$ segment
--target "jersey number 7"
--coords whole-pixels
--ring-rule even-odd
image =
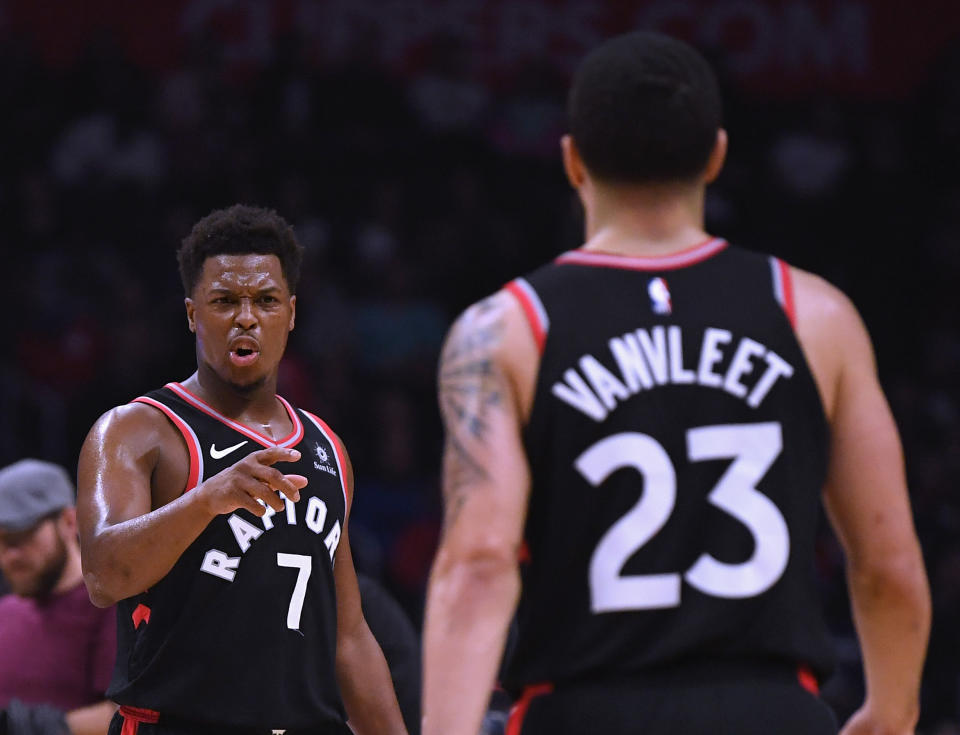
[[[729,458],[733,461],[708,496],[708,501],[741,522],[754,538],[754,553],[750,559],[740,564],[727,564],[704,552],[682,576],[690,586],[715,597],[736,599],[757,596],[776,584],[787,566],[790,544],[788,527],[777,505],[755,488],[782,451],[782,434],[779,422],[706,426],[689,430],[686,435],[687,451],[690,462]],[[681,601],[681,573],[620,575],[625,563],[664,527],[676,503],[676,471],[664,447],[649,435],[626,431],[598,441],[582,453],[573,465],[595,488],[618,469],[633,468],[644,476],[644,491],[639,501],[603,535],[592,555],[589,572],[591,608],[594,613],[676,607]]]

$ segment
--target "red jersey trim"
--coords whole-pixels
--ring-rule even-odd
[[[582,265],[641,271],[659,271],[679,269],[704,261],[728,247],[727,241],[721,238],[712,238],[704,242],[681,251],[663,256],[631,256],[581,250],[568,251],[555,259],[555,263]]]
[[[119,710],[120,714],[126,719],[138,723],[144,722],[151,724],[156,724],[160,718],[160,713],[150,709],[134,707],[126,705],[120,705]]]
[[[521,696],[515,703],[511,709],[505,730],[504,735],[520,735],[523,723],[533,699],[533,698],[554,692],[554,683],[546,682],[526,686],[523,691]]]
[[[532,557],[529,545],[527,541],[523,540],[518,552],[518,562],[522,564],[528,564],[532,563]]]
[[[278,395],[276,396],[284,407],[290,417],[293,427],[291,433],[282,439],[276,440],[228,418],[178,383],[172,382],[165,386],[196,408],[247,437],[266,447],[288,447],[295,446],[303,438],[303,425],[299,418],[288,402]]]
[[[820,693],[818,680],[810,669],[805,666],[800,666],[797,671],[798,681],[803,688],[812,694],[817,695]]]
[[[155,724],[159,722],[160,717],[160,713],[156,711],[148,709],[124,705],[119,706],[119,713],[123,719],[123,723],[121,731],[121,735],[137,735],[141,723]]]
[[[188,479],[183,493],[188,492],[198,484],[203,474],[203,456],[199,441],[192,428],[170,408],[161,402],[146,396],[137,397],[133,402],[149,405],[163,412],[182,434],[188,449],[190,461]]]
[[[789,265],[778,258],[771,256],[770,261],[773,274],[773,284],[775,296],[784,310],[792,328],[796,331],[796,313],[792,278]]]
[[[524,278],[517,278],[505,285],[505,289],[515,296],[521,306],[529,324],[540,355],[544,352],[546,337],[549,330],[549,320],[546,310],[532,286]]]
[[[280,395],[275,396],[285,408],[294,425],[291,435],[280,442],[277,446],[286,446],[290,447],[295,446],[301,441],[304,435],[304,428],[302,423],[297,416],[295,410],[290,403]]]
[[[322,419],[308,411],[301,409],[306,416],[312,421],[325,437],[334,449],[340,480],[345,502],[345,518],[348,513],[350,506],[350,497],[347,487],[347,478],[344,469],[346,465],[345,456],[341,447],[334,437],[334,434],[330,428]]]

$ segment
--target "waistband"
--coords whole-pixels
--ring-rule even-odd
[[[265,726],[259,727],[228,725],[220,725],[192,720],[162,713],[150,709],[121,705],[118,712],[125,720],[123,735],[136,732],[136,727],[128,729],[127,722],[134,725],[149,724],[171,729],[179,735],[217,735],[229,733],[229,735],[350,735],[351,732],[347,726],[333,723],[307,727],[289,728]]]
[[[534,682],[523,686],[519,693],[520,697],[533,690],[538,694],[554,692],[558,693],[568,689],[583,689],[628,690],[638,687],[661,687],[695,685],[721,681],[748,681],[761,680],[797,684],[813,694],[819,694],[819,681],[811,669],[803,664],[771,660],[737,661],[711,660],[709,661],[679,662],[639,672],[599,673],[593,676],[576,679]]]

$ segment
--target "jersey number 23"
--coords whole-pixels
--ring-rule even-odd
[[[676,473],[672,461],[661,444],[648,435],[634,432],[617,433],[594,443],[577,458],[573,466],[596,488],[615,471],[629,467],[643,475],[644,491],[638,502],[606,531],[593,552],[588,575],[593,613],[676,607],[680,604],[682,580],[704,593],[717,597],[735,599],[759,595],[774,585],[787,567],[790,545],[788,527],[778,507],[756,488],[782,450],[782,434],[779,422],[706,426],[690,429],[685,436],[689,461],[731,459],[731,463],[706,499],[744,525],[754,538],[754,552],[749,560],[736,564],[725,563],[704,552],[686,572],[622,576],[624,564],[665,526],[676,503]]]

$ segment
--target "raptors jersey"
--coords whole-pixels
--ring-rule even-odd
[[[513,690],[535,683],[636,675],[691,662],[783,662],[808,667],[822,677],[832,668],[830,648],[819,610],[813,562],[821,489],[826,474],[828,430],[819,394],[792,327],[793,303],[788,267],[778,259],[743,251],[715,238],[689,250],[665,257],[641,258],[573,251],[507,287],[522,305],[542,353],[534,401],[524,440],[532,476],[515,644],[505,666],[504,683]]]
[[[275,445],[298,449],[300,461],[272,465],[285,474],[301,474],[309,479],[296,504],[286,499],[284,511],[269,509],[261,519],[243,508],[215,518],[182,555],[168,574],[149,590],[118,605],[118,660],[108,697],[122,705],[154,710],[168,717],[220,726],[282,728],[317,728],[323,732],[345,732],[345,717],[335,677],[336,607],[333,567],[347,508],[343,458],[329,428],[313,414],[295,409],[280,397],[294,427],[291,434],[277,441],[228,419],[175,382],[135,400],[161,410],[182,434],[189,452],[190,466],[186,492],[253,452]]]

